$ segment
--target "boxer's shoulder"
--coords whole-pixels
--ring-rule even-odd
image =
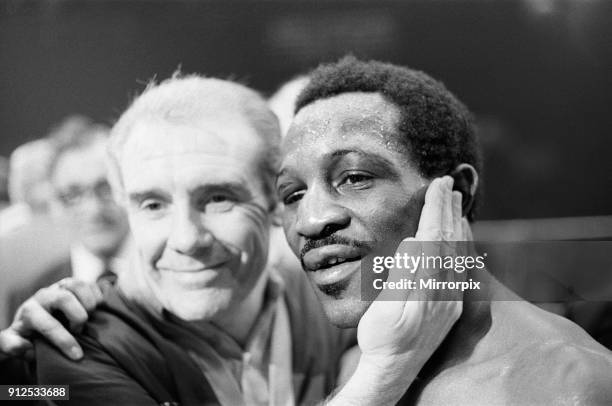
[[[594,340],[575,324],[521,302],[503,306],[514,310],[514,314],[496,318],[497,324],[482,338],[468,357],[437,375],[427,386],[420,397],[420,404],[479,405],[552,404],[592,405],[608,404],[612,398],[612,353]]]
[[[609,354],[563,341],[558,340],[526,345],[517,345],[513,350],[484,362],[462,364],[443,372],[433,380],[421,394],[418,404],[429,405],[441,404],[452,405],[533,405],[537,404],[574,405],[608,405],[612,396],[612,360]]]
[[[507,335],[512,344],[498,362],[505,372],[500,381],[506,395],[518,402],[529,403],[565,404],[604,404],[610,400],[612,384],[612,353],[597,342],[573,322],[537,308],[524,302],[520,320],[510,326],[516,333]]]
[[[550,339],[540,343],[534,343],[516,351],[516,355],[510,361],[502,382],[507,394],[516,396],[520,400],[532,402],[545,401],[549,404],[586,404],[590,405],[607,404],[612,398],[612,356],[604,347],[598,348],[594,345]]]
[[[513,326],[516,331],[516,335],[509,334],[508,339],[514,339],[513,343],[497,361],[504,372],[499,383],[504,386],[504,392],[511,396],[518,396],[517,401],[531,402],[542,401],[564,404],[568,402],[572,404],[604,404],[612,398],[612,353],[593,339],[577,325],[566,319],[538,309],[531,305],[527,305],[534,311],[525,310],[522,314],[523,322]]]

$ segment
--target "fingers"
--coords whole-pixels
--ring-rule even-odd
[[[53,286],[39,290],[34,296],[35,300],[43,310],[49,311],[54,310],[60,310],[68,320],[70,324],[71,329],[77,329],[83,325],[88,319],[88,315],[86,309],[72,292],[66,289],[60,288],[59,286],[53,285]]]
[[[417,232],[415,237],[422,241],[429,241],[450,240],[453,232],[453,218],[452,189],[454,181],[452,177],[448,176],[434,179],[429,186],[425,196],[425,202],[422,211]]]
[[[422,248],[422,243],[414,238],[405,238],[398,247],[397,253],[404,254],[415,257],[420,256]],[[407,289],[383,289],[377,297],[376,301],[406,301],[411,291]],[[394,266],[389,269],[386,281],[389,282],[399,282],[403,279],[412,277],[412,275],[402,268]]]
[[[63,327],[61,323],[57,320],[33,298],[26,301],[18,310],[16,315],[16,319],[13,323],[12,327],[15,333],[22,337],[27,336],[35,332],[39,333],[62,351],[68,357],[74,359],[80,359],[83,355],[82,351],[75,338]]]
[[[452,191],[452,211],[453,231],[453,235],[452,240],[457,241],[464,241],[463,236],[464,230],[463,232],[462,211],[462,194],[458,191]]]
[[[10,327],[0,332],[0,353],[1,353],[13,356],[22,356],[27,353],[27,351],[32,349],[33,347],[32,343],[26,339],[22,337],[11,327]]]
[[[415,236],[418,239],[422,241],[430,241],[439,239],[441,230],[440,225],[442,221],[444,196],[444,178],[435,178],[430,184],[425,195],[425,202],[422,211],[417,232]]]
[[[441,232],[441,236],[444,241],[453,241],[454,223],[453,214],[454,216],[453,203],[453,193],[452,189],[454,181],[452,177],[447,176],[443,178],[444,182],[443,189],[443,198],[442,221],[440,226]]]
[[[88,313],[92,311],[103,301],[103,295],[97,284],[90,284],[71,278],[67,278],[59,282],[59,286],[71,292],[81,304]]]
[[[465,241],[473,241],[473,237],[472,233],[471,228],[466,218],[462,219],[463,239]]]
[[[82,351],[76,340],[50,312],[58,309],[68,320],[71,330],[76,331],[87,321],[88,317],[87,311],[93,311],[102,300],[102,293],[97,285],[80,282],[71,278],[67,278],[47,288],[41,289],[31,298],[21,305],[10,328],[0,333],[0,350],[8,354],[21,355],[33,347],[27,338],[37,331],[70,358],[77,359],[82,358]]]

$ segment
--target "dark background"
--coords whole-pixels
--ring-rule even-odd
[[[485,1],[316,1],[68,1],[1,1],[0,6],[0,155],[8,156],[18,144],[44,135],[50,126],[70,113],[81,113],[110,124],[150,77],[168,77],[180,65],[183,71],[238,79],[270,95],[282,82],[322,61],[334,60],[349,51],[363,58],[374,58],[418,68],[445,82],[477,115],[485,153],[485,201],[479,218],[492,219],[612,215],[612,2],[591,0]]]

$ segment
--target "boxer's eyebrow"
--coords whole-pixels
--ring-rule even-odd
[[[356,154],[373,162],[382,166],[389,167],[393,167],[394,165],[391,161],[377,154],[371,152],[367,152],[359,148],[353,148],[349,149],[344,149],[336,150],[330,153],[330,157],[335,158],[341,158],[347,155],[352,154]]]
[[[348,149],[344,149],[336,150],[329,154],[330,161],[336,162],[340,162],[343,158],[353,154],[356,155],[366,163],[375,167],[383,173],[394,178],[400,176],[396,169],[396,165],[391,161],[381,155],[374,153],[365,151],[359,148],[350,148]]]

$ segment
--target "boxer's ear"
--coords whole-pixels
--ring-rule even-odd
[[[454,169],[450,175],[454,178],[454,183],[453,190],[459,191],[462,195],[462,216],[467,216],[471,209],[474,203],[474,200],[479,180],[478,174],[472,165],[465,163],[461,163]]]

